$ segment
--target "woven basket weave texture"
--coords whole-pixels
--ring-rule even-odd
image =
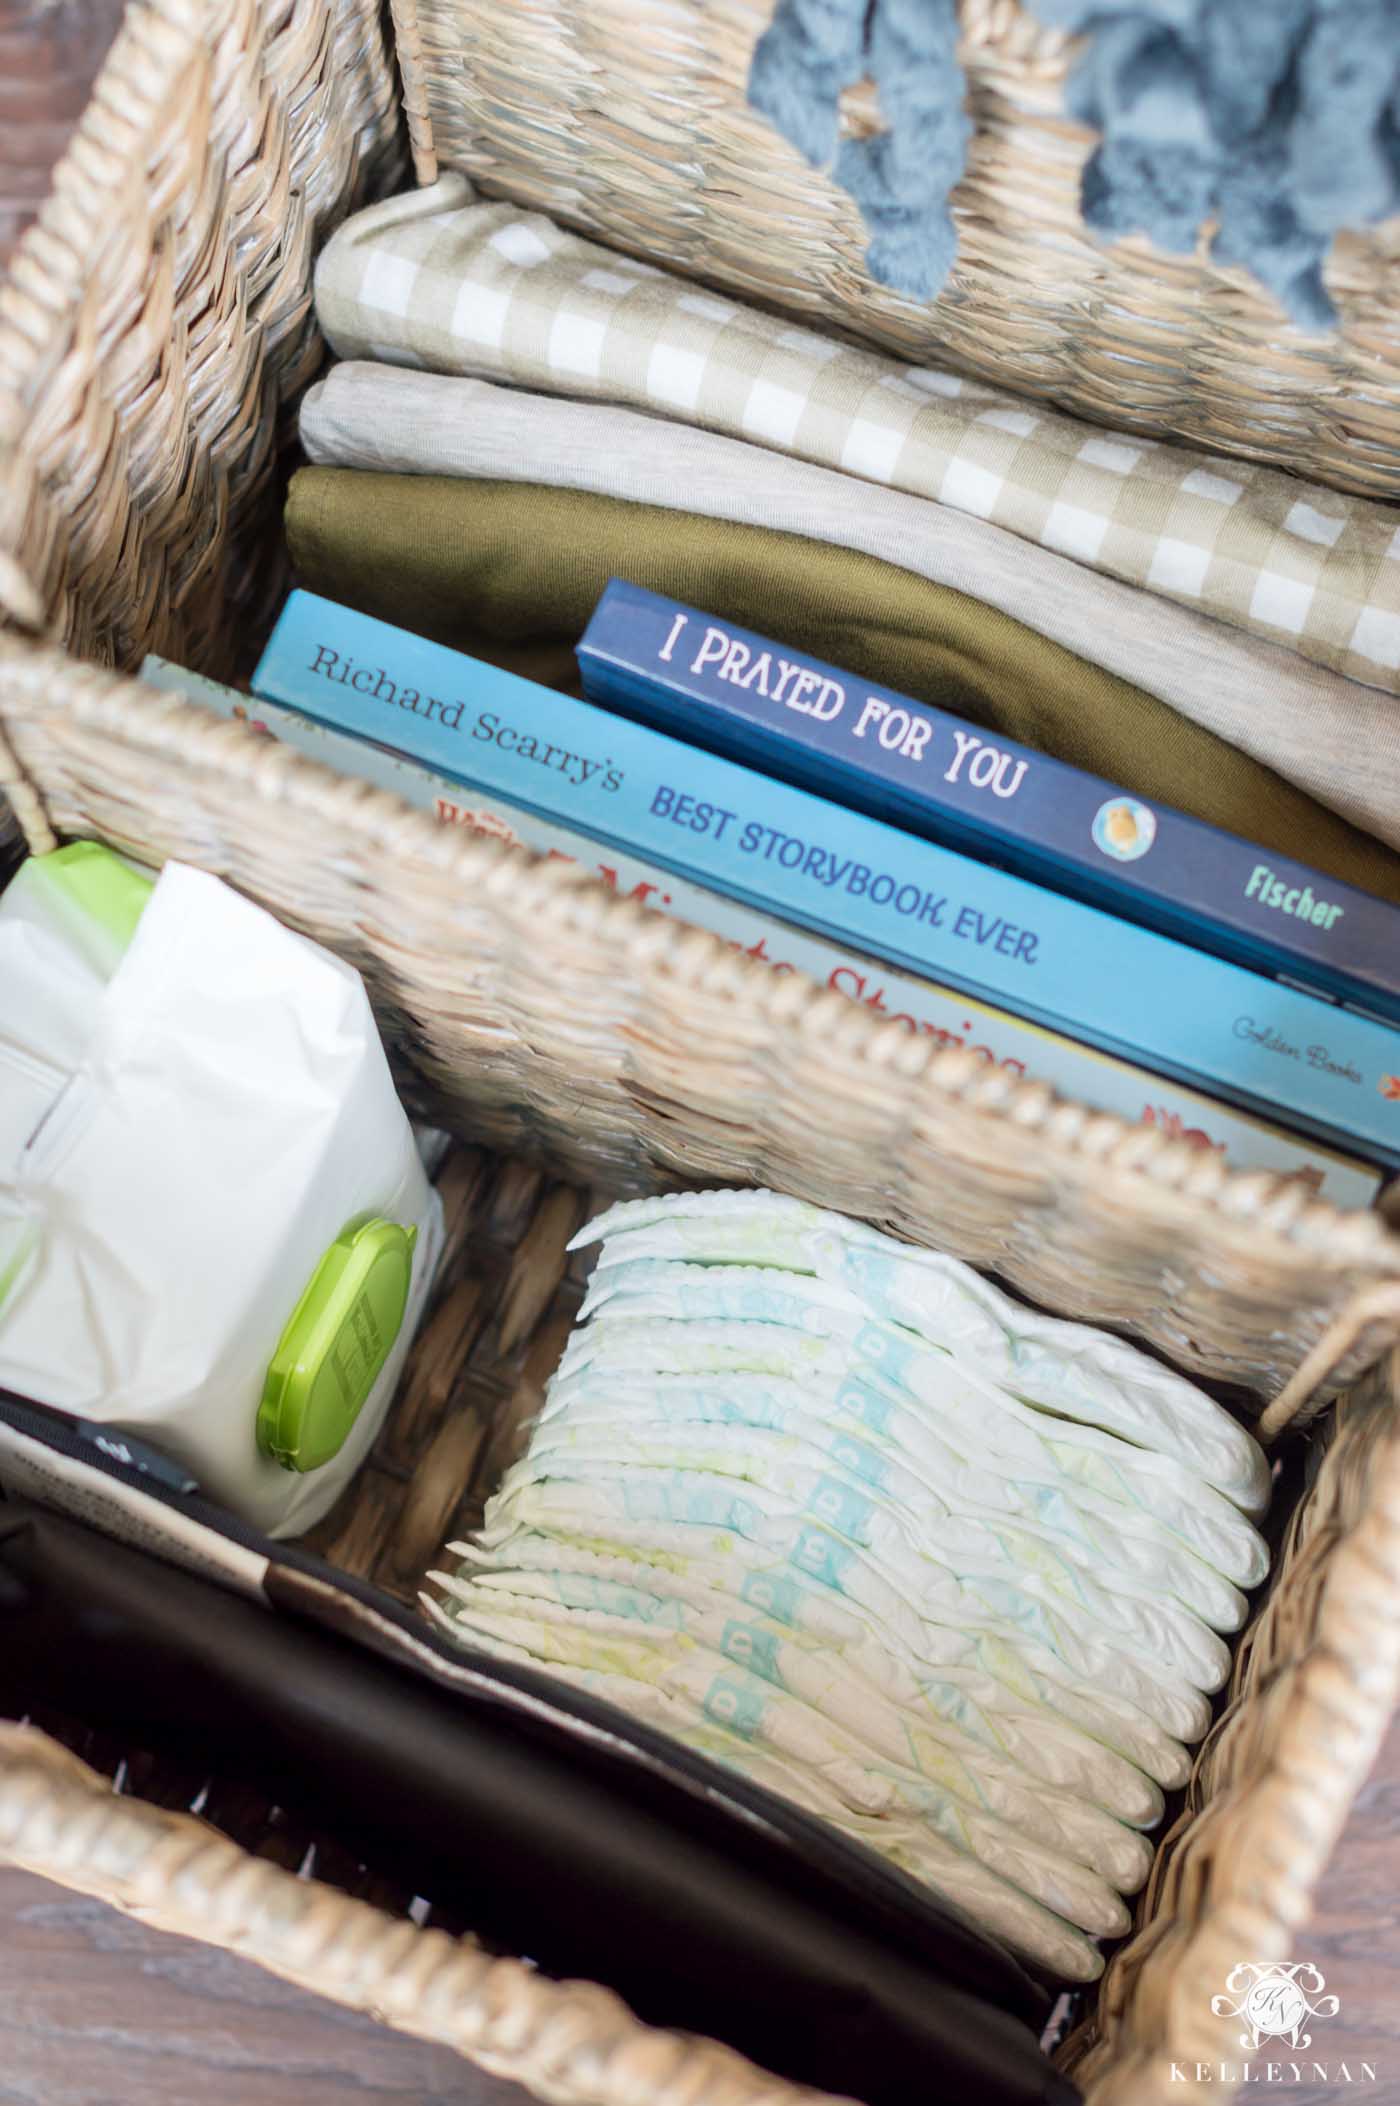
[[[150,0],[131,8],[37,222],[20,242],[0,294],[0,613],[52,630],[83,655],[121,661],[155,648],[182,662],[227,659],[250,595],[249,559],[266,590],[276,513],[252,527],[253,507],[269,488],[287,402],[314,373],[323,354],[311,307],[310,269],[318,235],[366,197],[392,185],[402,164],[393,77],[376,0],[304,0],[271,8],[258,0]]]
[[[1202,1752],[1180,1813],[1164,1839],[1134,1926],[1059,2059],[1084,2087],[1088,2106],[1154,2106],[1223,2094],[1173,2077],[1173,2066],[1234,2061],[1238,2023],[1216,2017],[1210,2001],[1240,1957],[1285,1958],[1400,1691],[1400,1622],[1392,1612],[1400,1570],[1400,1452],[1395,1371],[1381,1368],[1347,1396],[1327,1423],[1325,1460],[1289,1527],[1270,1592],[1241,1645],[1225,1711]],[[641,2027],[612,1996],[589,1984],[554,1984],[439,1927],[415,1928],[408,1891],[297,1825],[235,1778],[207,1778],[63,1725],[89,1768],[37,1733],[0,1728],[0,1852],[174,1930],[237,1950],[295,1981],[460,2052],[561,2106],[787,2106],[814,2100],[719,2048]],[[521,1448],[579,1306],[585,1260],[566,1251],[572,1232],[601,1199],[522,1161],[461,1148],[441,1173],[448,1241],[434,1302],[375,1454],[311,1542],[336,1566],[408,1603],[449,1542],[478,1524],[486,1498]],[[93,1769],[121,1772],[117,1797]],[[317,1878],[294,1876],[312,1848]]]
[[[637,1191],[675,1180],[770,1184],[993,1268],[1048,1308],[1129,1329],[1192,1370],[1271,1398],[1363,1292],[1381,1297],[1330,1374],[1334,1388],[1356,1377],[1396,1335],[1400,1245],[1373,1213],[1343,1215],[1279,1175],[1230,1173],[1212,1152],[1065,1102],[960,1048],[944,1049],[797,975],[776,975],[709,935],[616,897],[580,869],[448,827],[172,697],[0,636],[0,732],[17,767],[15,803],[27,806],[31,843],[91,831],[156,864],[171,855],[216,870],[358,966],[426,1111],[499,1149],[544,1155],[570,1177]]]
[[[251,644],[279,578],[271,521],[279,450],[297,390],[319,361],[307,279],[317,233],[398,175],[399,137],[375,0],[139,0],[0,303],[0,605],[48,639],[0,635],[0,779],[34,849],[62,834],[96,833],[154,861],[175,853],[223,875],[363,969],[405,1085],[423,1106],[496,1155],[460,1157],[449,1174],[459,1251],[374,1464],[321,1539],[334,1559],[405,1596],[497,1481],[578,1305],[563,1247],[594,1189],[737,1180],[768,1182],[991,1267],[1051,1310],[1122,1326],[1196,1373],[1226,1380],[1271,1436],[1344,1393],[1319,1430],[1331,1451],[1293,1526],[1285,1562],[1239,1653],[1232,1705],[1207,1747],[1140,1914],[1069,2054],[1097,2106],[1191,2097],[1170,2061],[1230,2052],[1208,2009],[1223,1963],[1286,1953],[1400,1690],[1400,1442],[1389,1362],[1400,1335],[1400,1243],[1371,1216],[1341,1217],[1275,1178],[1235,1176],[1157,1131],[1130,1129],[920,1041],[796,977],[774,978],[707,937],[613,898],[577,872],[467,837],[112,671],[154,648],[218,673]],[[128,1806],[37,1736],[7,1733],[0,1745],[0,1847],[27,1864],[228,1945],[565,2100],[741,2106],[787,2089],[708,2046],[652,2034],[607,2000],[488,1962],[409,1922],[388,1878],[326,1859],[322,1874],[358,1898],[273,1876],[300,1851],[234,1779],[201,1800],[241,1850],[160,1810],[190,1805],[199,1787],[150,1758],[127,1761]],[[586,0],[564,26],[511,0],[490,10],[496,38],[531,36],[531,70],[601,140],[638,112],[583,97],[577,40],[602,13]],[[637,64],[672,70],[696,44],[691,9],[679,3]],[[653,101],[653,176],[664,191],[688,114]],[[1011,10],[979,16],[1012,73],[1050,64],[1019,51]],[[485,30],[455,79],[466,110],[499,50]],[[705,19],[738,49],[757,19],[744,0],[724,0]],[[418,50],[404,67],[419,140],[436,90]],[[773,274],[781,259],[734,235],[724,255]],[[549,208],[587,219],[581,182]],[[637,209],[628,244],[665,249]],[[1360,427],[1343,435],[1359,475],[1369,459]],[[127,1757],[82,1741],[108,1775]],[[848,269],[848,315],[871,296]]]
[[[754,45],[772,13],[771,0],[392,0],[419,180],[447,166],[627,251],[770,306],[793,310],[923,364],[955,366],[1110,425],[1261,459],[1345,489],[1400,496],[1400,220],[1337,241],[1325,275],[1343,319],[1332,338],[1298,332],[1247,274],[1208,262],[1208,228],[1192,257],[1165,255],[1138,238],[1105,247],[1082,226],[1078,177],[1094,137],[1064,116],[1061,91],[1077,45],[1009,0],[960,0],[962,51],[975,134],[966,177],[951,199],[960,253],[938,301],[918,305],[874,283],[863,265],[867,234],[855,205],[745,104],[745,82]],[[880,127],[872,90],[850,90],[843,104],[844,129],[860,136]]]

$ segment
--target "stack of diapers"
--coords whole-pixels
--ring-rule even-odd
[[[508,1473],[454,1574],[434,1574],[430,1613],[465,1643],[560,1674],[815,1813],[930,1886],[1053,1977],[1087,1982],[1103,1968],[1097,1941],[1128,1929],[1127,1897],[1145,1882],[1164,1791],[1181,1786],[1231,1658],[1221,1634],[1239,1629],[1268,1553],[1251,1519],[1265,1507],[1269,1473],[1259,1446],[1201,1391],[1123,1342],[1017,1305],[961,1263],[895,1242],[867,1226],[769,1192],[720,1191],[623,1203],[576,1239],[602,1245],[586,1301],[524,1455]]]

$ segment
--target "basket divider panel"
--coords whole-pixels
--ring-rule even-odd
[[[909,299],[873,281],[864,260],[869,234],[853,201],[746,103],[753,48],[774,14],[767,0],[397,0],[409,24],[415,104],[422,93],[437,167],[462,170],[490,192],[539,209],[619,250],[911,360],[978,375],[1116,430],[1167,437],[1288,468],[1312,480],[1379,497],[1400,497],[1400,217],[1336,239],[1325,272],[1342,323],[1330,337],[1295,328],[1247,271],[1211,262],[1205,231],[1191,254],[1167,254],[1138,235],[1107,244],[1082,223],[1080,174],[1097,136],[1066,114],[1063,88],[1082,40],[1046,26],[1013,0],[959,0],[960,52],[974,132],[965,176],[949,200],[959,248],[950,278],[931,304]],[[842,98],[841,136],[865,138],[882,127],[873,87],[862,83]]]

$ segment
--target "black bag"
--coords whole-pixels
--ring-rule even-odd
[[[0,1446],[9,1483],[87,1514],[103,1533],[15,1494],[0,1505],[0,1701],[11,1712],[48,1704],[210,1773],[229,1770],[307,1816],[369,1866],[386,1869],[488,1941],[532,1958],[547,1974],[606,1982],[647,2022],[719,2037],[779,2074],[883,2106],[928,2101],[931,2082],[967,2106],[1071,2102],[1079,2096],[1035,2045],[1051,1993],[957,1910],[812,1818],[611,1707],[548,1677],[453,1647],[390,1598],[302,1551],[262,1539],[204,1499],[154,1451],[11,1397],[0,1397]]]

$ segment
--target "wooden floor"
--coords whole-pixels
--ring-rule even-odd
[[[87,100],[92,82],[122,13],[121,0],[0,0],[0,269],[16,237],[46,194],[49,172]]]
[[[154,1930],[27,1874],[0,1867],[0,2106],[281,2106],[369,2106],[369,2102],[413,2102],[413,2106],[525,2106],[526,2093],[488,2077],[446,2052],[418,2043],[279,1981],[244,1960]],[[1400,1725],[1398,1721],[1329,1871],[1314,1924],[1299,1937],[1297,1956],[1314,1961],[1341,2002],[1336,2018],[1314,2022],[1305,2062],[1321,2061],[1330,2073],[1327,2083],[1261,2085],[1242,2095],[1260,2106],[1277,2097],[1305,2106],[1400,2106]],[[934,2085],[927,2106],[945,2106]]]
[[[0,2100],[11,2106],[254,2106],[393,2106],[526,2106],[527,2093],[484,2075],[444,2049],[427,2046],[291,1987],[228,1953],[162,1934],[89,1900],[17,1871],[0,1868]]]
[[[279,1982],[244,1961],[162,1934],[22,1873],[0,1867],[0,2106],[281,2106],[353,2106],[353,2102],[410,2101],[416,2106],[522,2106],[524,2093],[486,2077],[443,2051],[423,2046]],[[1400,1726],[1397,1722],[1334,1859],[1313,1925],[1299,1936],[1298,1956],[1318,1964],[1341,2005],[1337,2018],[1315,2023],[1308,2057],[1330,2068],[1328,2083],[1261,2085],[1245,2098],[1286,2098],[1300,2106],[1400,2106]],[[45,192],[49,168],[71,130],[121,12],[120,0],[0,0],[0,265]],[[1376,2081],[1364,2079],[1363,2061],[1376,2066]]]

